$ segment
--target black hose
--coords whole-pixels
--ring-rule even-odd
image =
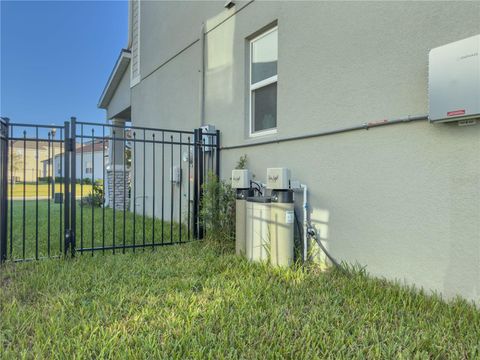
[[[297,213],[294,209],[294,213],[295,223],[296,223],[299,236],[300,241],[299,241],[302,245],[302,249],[303,251],[303,246],[305,246],[305,245],[302,240],[303,238],[301,227],[300,223],[297,216]],[[304,253],[302,250],[302,258]],[[304,262],[306,262],[306,259],[303,259]]]

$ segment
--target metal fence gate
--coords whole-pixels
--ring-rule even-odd
[[[180,243],[203,238],[204,228],[200,214],[203,188],[209,174],[219,175],[220,131],[209,133],[201,128],[189,131],[84,122],[72,119],[59,126],[13,123],[6,119],[0,120],[0,261],[22,261],[98,252],[109,253],[143,250],[160,246]]]

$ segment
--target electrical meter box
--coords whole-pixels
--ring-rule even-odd
[[[216,145],[216,130],[214,125],[210,125],[208,124],[200,127],[202,131],[202,138],[203,144],[208,145]],[[209,152],[213,150],[213,146],[205,146],[204,149],[205,152]]]
[[[429,54],[429,120],[433,122],[443,122],[456,121],[480,117],[480,35],[471,37],[448,44],[432,49]]]
[[[177,184],[179,184],[181,181],[181,167],[179,166],[173,166],[171,169],[170,178],[171,182]]]
[[[267,168],[267,182],[266,186],[268,189],[281,190],[288,190],[290,186],[290,170],[286,168]]]
[[[232,188],[237,189],[248,189],[250,186],[250,175],[248,170],[244,169],[235,169],[233,170],[232,171]]]

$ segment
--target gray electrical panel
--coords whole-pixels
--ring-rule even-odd
[[[480,117],[480,35],[476,35],[471,37],[448,44],[432,49],[429,54],[429,120],[433,122],[445,122],[476,118]]]

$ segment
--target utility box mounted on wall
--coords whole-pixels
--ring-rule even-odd
[[[429,120],[433,122],[443,122],[456,121],[480,117],[480,35],[478,35],[432,49],[429,54]]]

